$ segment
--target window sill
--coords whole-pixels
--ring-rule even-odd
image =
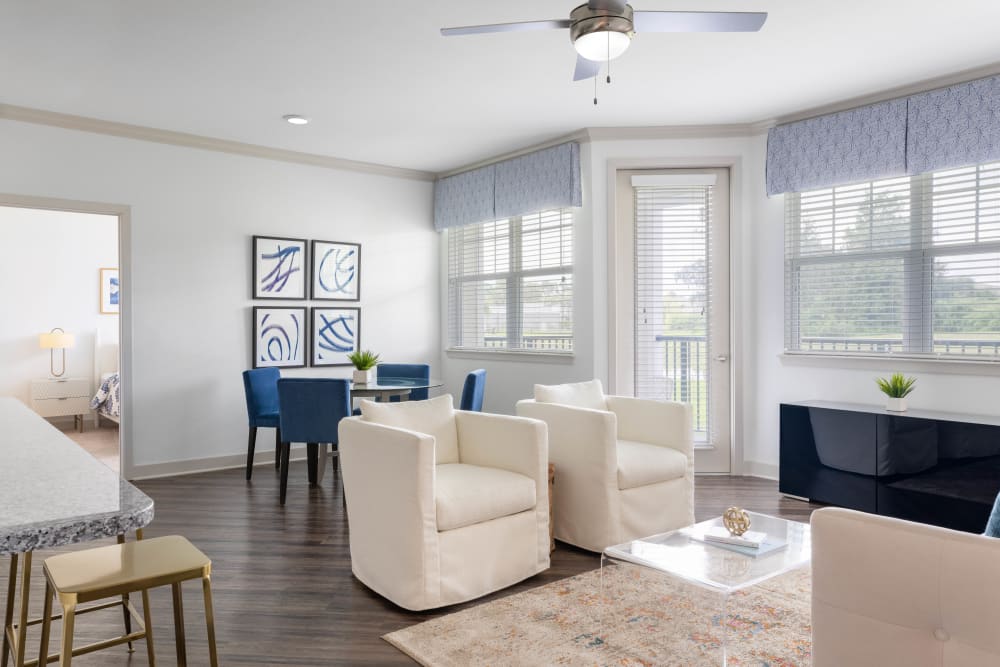
[[[478,350],[455,348],[445,348],[445,354],[450,358],[481,359],[500,361],[559,364],[574,364],[575,356],[573,352],[556,352],[552,351],[536,352],[500,350]]]
[[[865,355],[826,353],[822,354],[785,352],[777,356],[784,365],[815,367],[835,367],[839,368],[884,371],[920,371],[949,374],[970,375],[1000,375],[1000,360],[972,359],[967,360],[951,358],[930,358],[907,356],[899,354],[887,355]]]

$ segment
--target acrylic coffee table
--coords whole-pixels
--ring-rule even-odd
[[[786,547],[762,556],[751,556],[695,539],[693,535],[702,534],[710,528],[722,525],[721,517],[674,531],[632,541],[604,549],[601,565],[602,599],[611,604],[616,604],[616,591],[611,589],[622,577],[612,575],[608,568],[640,568],[636,576],[659,576],[673,578],[696,586],[705,592],[700,598],[707,601],[703,611],[722,621],[715,624],[722,628],[723,641],[719,647],[717,664],[724,664],[732,650],[730,633],[724,630],[729,626],[730,599],[733,593],[807,565],[811,558],[810,528],[808,524],[750,512],[751,530],[764,532],[787,543]]]

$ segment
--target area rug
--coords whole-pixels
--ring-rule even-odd
[[[810,602],[810,569],[800,569],[723,598],[720,594],[655,573],[646,568],[625,564],[615,567],[596,570],[487,603],[387,634],[382,638],[427,667],[456,667],[518,665],[671,666],[717,665],[771,667],[809,666],[811,649]]]

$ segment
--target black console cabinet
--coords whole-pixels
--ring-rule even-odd
[[[889,412],[877,406],[820,401],[780,404],[780,492],[839,506],[972,532],[983,532],[993,502],[1000,490],[1000,417],[958,414],[924,410],[910,410],[903,413]]]

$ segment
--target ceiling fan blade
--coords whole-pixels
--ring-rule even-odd
[[[567,19],[560,19],[556,20],[531,21],[510,23],[455,27],[451,28],[444,28],[440,29],[442,36],[453,36],[475,34],[532,31],[570,28],[571,22]]]
[[[626,4],[627,4],[625,0],[590,0],[588,3],[588,7],[592,10],[606,10],[616,15],[620,15],[624,12]]]
[[[636,33],[649,32],[672,33],[687,32],[752,32],[760,30],[768,16],[766,12],[710,12],[634,11],[633,23]]]
[[[593,78],[598,75],[602,63],[589,60],[578,55],[576,63],[573,80],[576,81]]]

